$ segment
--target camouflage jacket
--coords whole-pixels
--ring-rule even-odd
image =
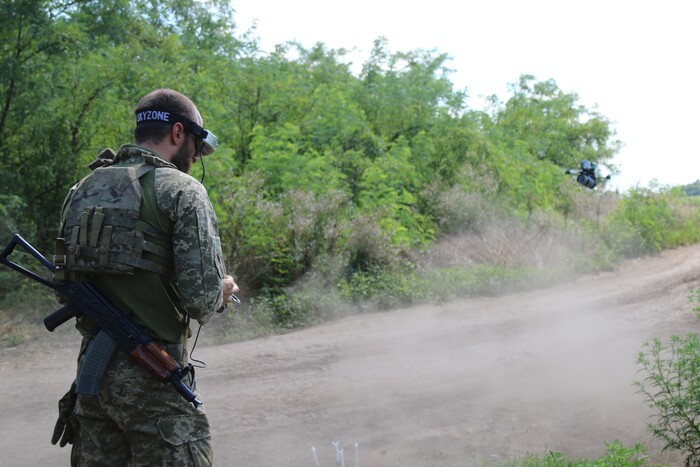
[[[101,170],[147,163],[156,167],[139,178],[142,196],[139,220],[153,227],[170,239],[167,260],[168,275],[137,268],[130,274],[116,274],[88,272],[70,272],[75,280],[89,280],[118,307],[132,312],[135,321],[149,329],[155,339],[171,342],[182,342],[189,334],[185,317],[190,316],[203,325],[222,304],[222,281],[226,273],[218,230],[218,223],[205,188],[197,181],[147,149],[132,145],[124,145],[113,160],[103,159],[92,164],[90,168],[107,167]],[[62,222],[66,220],[71,199],[96,172],[93,172],[71,189],[64,203]],[[89,334],[90,323],[79,321],[78,328],[85,334]],[[99,196],[95,196],[95,202],[83,200],[82,204],[100,204]],[[153,258],[154,253],[144,252],[146,257],[150,254],[153,260],[163,261],[163,257]]]

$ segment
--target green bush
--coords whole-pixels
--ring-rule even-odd
[[[689,296],[688,298],[690,302],[694,304],[693,309],[697,314],[697,315],[700,319],[700,289],[695,289],[690,291]]]
[[[269,327],[279,330],[292,329],[306,326],[312,323],[314,311],[313,303],[309,302],[299,295],[290,295],[283,293],[275,293],[266,291],[254,299],[255,313],[256,317],[259,322],[266,323]]]
[[[21,198],[17,196],[0,194],[0,241],[4,245],[17,230],[17,224],[16,220],[20,215],[20,211],[24,204]]]
[[[469,268],[455,267],[447,267],[422,271],[415,269],[407,269],[395,271],[389,271],[378,268],[353,274],[340,285],[341,297],[356,306],[369,307],[375,309],[384,309],[429,301],[445,301],[467,296],[496,294],[508,289],[512,290],[535,279],[537,273],[524,268],[516,268],[487,264],[481,264]]]
[[[697,208],[693,202],[679,190],[662,190],[655,191],[650,188],[638,188],[632,190],[620,200],[610,219],[610,238],[617,238],[615,248],[620,250],[626,257],[631,257],[641,254],[656,253],[665,248],[671,248],[694,243],[700,240],[700,215]]]
[[[350,275],[350,277],[340,285],[341,297],[359,307],[384,309],[402,305],[408,305],[414,303],[421,295],[420,286],[421,282],[413,271],[403,272],[394,272],[381,269],[377,267],[373,267],[366,271],[358,271]]]
[[[647,450],[644,444],[639,443],[630,448],[626,448],[618,439],[606,445],[607,451],[605,455],[598,459],[594,460],[572,459],[566,458],[562,453],[556,452],[550,452],[541,457],[533,455],[528,456],[525,460],[514,462],[516,463],[506,464],[510,467],[641,467],[647,465]]]
[[[655,412],[654,422],[649,424],[649,428],[655,437],[663,441],[665,450],[674,449],[681,451],[686,457],[686,465],[700,465],[700,341],[696,334],[690,334],[685,337],[673,336],[668,344],[663,344],[658,338],[648,342],[638,356],[638,363],[645,375],[643,379],[635,383],[651,409]]]
[[[344,306],[334,294],[312,287],[280,291],[276,289],[267,289],[252,300],[250,314],[257,328],[268,332],[283,331],[304,327],[321,322],[342,314]]]
[[[468,269],[456,267],[442,268],[426,272],[421,280],[425,287],[424,297],[433,300],[443,301],[471,295],[492,295],[510,289],[517,288],[517,284],[532,276],[532,271],[522,268],[514,268],[491,264],[481,264]]]

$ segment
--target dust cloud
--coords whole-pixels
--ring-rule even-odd
[[[358,466],[468,466],[501,465],[530,453],[541,455],[554,450],[573,458],[595,458],[604,455],[605,444],[618,439],[628,446],[645,441],[651,454],[650,464],[683,465],[679,455],[659,453],[661,445],[652,439],[646,427],[650,414],[633,383],[638,378],[636,356],[648,339],[697,331],[698,320],[687,299],[689,290],[700,288],[697,269],[700,245],[664,252],[660,256],[628,263],[615,272],[586,277],[568,284],[532,291],[356,316],[302,331],[240,343],[199,348],[197,355],[209,365],[197,375],[213,431],[217,466],[315,466],[311,448],[315,448],[321,467],[336,465],[334,440],[344,445],[346,466],[354,466],[354,442],[359,444]],[[23,365],[17,355],[0,354],[0,364],[7,376],[0,383],[0,391],[14,402],[5,411],[0,436],[0,451],[10,453],[7,465],[67,465],[68,452],[48,444],[55,417],[55,401],[64,391],[72,368],[60,353]],[[38,385],[34,375],[48,368]]]

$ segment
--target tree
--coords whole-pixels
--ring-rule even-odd
[[[31,1],[19,2],[4,0],[2,4],[3,20],[0,30],[0,93],[2,100],[0,119],[0,160],[7,175],[0,180],[0,195],[19,196],[22,201],[21,228],[43,249],[53,244],[61,201],[69,186],[87,173],[86,165],[103,148],[128,141],[133,127],[133,106],[146,91],[160,86],[173,87],[196,97],[197,92],[188,93],[187,89],[201,89],[202,77],[195,72],[198,65],[190,56],[183,38],[213,47],[221,54],[230,52],[226,38],[226,19],[206,21],[208,11],[197,1],[170,1],[165,10],[154,2],[126,0]],[[183,31],[174,26],[172,18],[183,18],[193,12],[197,14],[197,24],[210,26],[199,30],[186,21],[178,24],[191,28]]]
[[[364,86],[359,98],[374,132],[388,141],[393,141],[402,136],[411,138],[423,130],[428,130],[436,116],[443,113],[458,116],[465,108],[464,100],[466,96],[463,92],[453,92],[452,85],[448,78],[450,70],[444,65],[448,58],[447,54],[437,54],[431,51],[419,51],[391,54],[388,50],[388,41],[384,38],[380,38],[375,41],[369,60],[364,64],[361,76]]]
[[[511,85],[513,94],[503,106],[497,109],[494,116],[495,124],[492,130],[492,136],[508,150],[523,153],[533,158],[549,161],[561,168],[576,166],[582,159],[601,164],[608,163],[619,148],[619,142],[613,139],[615,134],[609,121],[599,113],[590,111],[578,103],[578,96],[574,93],[565,93],[559,89],[554,80],[536,82],[532,75],[522,75],[517,83]]]
[[[502,105],[493,97],[492,102],[494,108],[492,122],[488,122],[484,127],[492,147],[492,154],[484,161],[490,170],[494,171],[499,182],[499,192],[508,199],[511,205],[528,213],[539,207],[554,208],[562,206],[560,199],[567,194],[559,188],[566,179],[562,176],[565,168],[579,165],[582,158],[600,164],[609,164],[620,143],[613,139],[615,133],[609,121],[600,114],[590,111],[578,103],[578,95],[563,93],[553,80],[536,83],[533,76],[523,75],[517,83],[512,85],[513,95]]]
[[[228,253],[230,262],[262,269],[261,276],[249,279],[260,286],[285,286],[309,268],[314,256],[336,255],[361,269],[370,264],[383,266],[400,251],[425,246],[440,235],[440,227],[458,224],[440,221],[451,210],[438,207],[445,194],[479,194],[483,200],[473,206],[505,204],[520,215],[542,209],[562,209],[562,168],[583,157],[595,162],[607,162],[617,148],[608,120],[578,104],[577,96],[561,92],[553,81],[538,83],[526,75],[512,88],[513,96],[502,105],[494,100],[492,113],[472,111],[465,104],[466,90],[455,90],[449,79],[448,56],[430,49],[391,53],[385,38],[378,38],[359,76],[354,76],[343,49],[333,50],[320,43],[308,48],[290,41],[269,54],[261,52],[250,32],[236,36],[233,10],[226,0],[30,0],[24,1],[0,0],[4,20],[0,26],[0,159],[6,174],[0,181],[0,197],[14,207],[1,213],[5,224],[16,225],[43,250],[52,248],[60,205],[68,187],[88,173],[86,166],[100,151],[132,140],[134,106],[142,95],[158,87],[170,87],[191,96],[201,109],[206,126],[220,138],[218,153],[206,159],[207,186],[223,232],[243,240]],[[308,220],[309,231],[295,224],[295,216]],[[203,176],[204,165],[193,168],[192,176]],[[342,206],[336,217],[325,206]],[[319,240],[327,225],[334,232]],[[253,203],[242,208],[231,200]]]

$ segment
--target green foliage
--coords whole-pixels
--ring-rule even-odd
[[[251,142],[251,157],[246,170],[259,172],[264,177],[266,194],[269,198],[276,199],[283,193],[302,189],[317,195],[344,188],[343,175],[335,166],[333,155],[322,155],[313,150],[303,151],[300,129],[286,122],[283,126],[272,128],[272,134],[266,134],[262,126],[253,130],[253,138]]]
[[[536,277],[530,269],[516,267],[510,267],[494,264],[480,264],[468,269],[455,267],[438,269],[429,271],[423,280],[429,284],[426,288],[426,294],[431,300],[444,301],[466,296],[483,295],[494,295],[506,290],[513,290],[518,289],[520,283],[526,283]]]
[[[697,315],[700,319],[700,289],[695,289],[690,291],[689,296],[688,298],[690,302],[694,304],[693,309],[698,315]]]
[[[518,82],[512,85],[513,96],[502,106],[494,97],[493,121],[487,122],[486,129],[491,143],[491,156],[483,161],[496,176],[500,193],[512,207],[529,215],[541,208],[559,209],[566,205],[561,185],[569,180],[562,176],[565,168],[578,165],[583,158],[598,164],[608,162],[619,148],[620,143],[612,138],[616,135],[605,117],[578,104],[578,95],[563,93],[552,80],[537,83],[532,75],[522,75]]]
[[[528,223],[541,214],[564,217],[565,228],[579,236],[575,221],[591,239],[579,256],[585,270],[610,267],[619,257],[694,242],[700,238],[697,210],[680,192],[631,192],[610,221],[599,208],[601,199],[576,185],[563,171],[584,158],[605,166],[620,148],[609,120],[579,104],[577,95],[561,91],[553,80],[541,82],[526,74],[518,78],[505,102],[492,98],[490,111],[475,111],[466,105],[467,91],[453,89],[447,55],[434,50],[391,51],[386,39],[378,37],[358,76],[353,74],[344,49],[333,50],[320,43],[308,49],[291,41],[263,54],[251,32],[237,36],[234,8],[224,0],[0,1],[4,21],[0,26],[0,160],[5,174],[0,180],[0,225],[3,235],[17,229],[47,254],[53,247],[60,205],[68,188],[87,173],[86,165],[101,149],[132,142],[133,108],[141,96],[157,87],[170,87],[188,94],[199,106],[206,126],[219,136],[220,148],[206,160],[206,186],[217,212],[228,268],[250,295],[266,290],[270,309],[279,309],[291,286],[316,277],[330,294],[341,294],[351,302],[368,299],[382,307],[437,297],[491,292],[534,273],[520,260],[499,258],[493,264],[473,264],[421,269],[415,259],[448,235],[484,236],[498,229],[499,220]],[[437,276],[435,289],[410,287],[419,270],[421,278]],[[596,202],[595,217],[581,207]],[[191,175],[200,177],[204,168],[196,166]],[[289,305],[296,315],[302,305]]]
[[[583,158],[595,163],[608,161],[619,147],[619,142],[612,140],[614,132],[606,118],[596,112],[592,112],[580,105],[576,94],[567,94],[561,91],[553,80],[538,82],[530,75],[522,75],[517,83],[512,85],[513,96],[508,100],[503,108],[498,109],[495,116],[496,123],[491,132],[499,134],[498,140],[512,152],[526,154],[536,159],[548,161],[561,168],[568,167],[573,163],[576,167]]]
[[[666,190],[654,191],[649,188],[636,188],[631,190],[620,201],[610,220],[613,230],[619,238],[624,239],[617,247],[627,256],[649,253],[655,253],[665,248],[672,248],[682,245],[692,244],[700,240],[700,219],[698,210],[680,190]]]
[[[249,291],[273,287],[281,287],[298,279],[311,268],[315,261],[347,240],[343,238],[345,231],[343,224],[347,223],[345,209],[348,202],[347,195],[338,191],[329,191],[320,196],[304,191],[286,191],[275,199],[268,199],[265,192],[265,179],[259,177],[235,178],[218,188],[215,198],[222,213],[220,220],[222,238],[242,239],[224,244],[226,257],[234,259],[228,262],[229,269],[236,272],[238,281]]]
[[[365,169],[359,184],[360,191],[358,198],[359,207],[370,212],[381,212],[380,224],[395,245],[410,247],[419,245],[433,239],[434,233],[433,224],[430,219],[419,211],[417,192],[421,184],[420,175],[411,162],[411,150],[404,139],[400,139],[384,156],[375,160]]]
[[[20,220],[20,215],[23,203],[22,198],[15,195],[0,195],[0,242],[6,243],[14,233],[18,230],[18,220]]]
[[[368,307],[372,309],[384,309],[392,307],[412,304],[422,293],[416,285],[419,279],[415,273],[397,273],[375,267],[365,271],[358,271],[350,275],[348,279],[341,284],[341,296],[346,300],[360,307]]]
[[[606,454],[596,460],[571,459],[558,452],[550,452],[543,456],[530,455],[526,459],[506,465],[514,467],[643,467],[647,465],[647,450],[644,444],[638,443],[630,448],[625,447],[618,439],[610,443],[606,443]]]
[[[697,180],[691,184],[685,185],[681,187],[682,191],[688,195],[689,196],[699,196],[700,194],[700,180]]]
[[[316,314],[319,312],[319,303],[316,299],[317,297],[302,293],[288,294],[266,290],[254,300],[253,304],[255,308],[256,319],[262,322],[276,330],[288,330],[310,325],[314,323]]]
[[[488,295],[498,293],[505,289],[513,290],[532,279],[532,271],[521,268],[512,268],[489,264],[484,264],[467,269],[456,267],[441,268],[424,271],[413,269],[394,271],[378,268],[353,273],[340,285],[341,297],[361,308],[384,309],[426,301],[435,302],[446,301],[470,295]],[[415,284],[422,284],[418,288]]]
[[[391,54],[388,50],[388,41],[384,38],[378,38],[375,43],[369,58],[364,64],[361,76],[364,87],[360,101],[374,132],[382,138],[392,142],[401,136],[411,138],[423,130],[428,130],[433,126],[436,114],[446,114],[459,115],[464,108],[465,92],[453,92],[452,85],[448,78],[449,70],[444,66],[448,55],[424,51]]]
[[[684,337],[674,336],[665,344],[658,339],[648,342],[638,356],[638,364],[645,377],[636,383],[640,393],[644,396],[647,404],[654,412],[654,422],[649,424],[649,428],[655,437],[664,442],[664,450],[673,449],[681,451],[686,457],[686,465],[698,465],[700,461],[700,422],[697,417],[700,412],[700,341],[695,333]]]
[[[541,85],[523,77],[518,94],[492,117],[466,108],[466,92],[452,89],[446,55],[433,51],[389,52],[387,40],[379,38],[359,77],[351,75],[342,50],[329,50],[321,43],[308,50],[291,42],[266,55],[259,52],[255,38],[235,36],[234,12],[226,2],[110,0],[106,1],[5,3],[3,7],[14,21],[4,22],[3,77],[0,92],[5,98],[0,128],[0,153],[8,175],[0,183],[0,195],[15,194],[23,200],[22,221],[34,231],[26,234],[42,248],[50,247],[56,226],[56,213],[66,189],[86,173],[85,165],[104,147],[116,147],[130,139],[132,108],[139,97],[156,86],[169,86],[189,94],[200,105],[204,118],[220,139],[221,176],[261,179],[266,201],[278,202],[287,191],[306,191],[320,197],[333,190],[348,193],[357,210],[374,219],[395,246],[402,248],[425,246],[439,235],[439,223],[425,189],[446,190],[456,183],[467,189],[479,189],[479,177],[493,170],[502,173],[501,192],[515,198],[514,208],[532,211],[557,197],[554,168],[517,154],[512,135],[522,131],[517,109],[535,109],[542,95],[551,101],[545,109],[527,114],[538,118],[537,129],[556,117],[556,131],[542,137],[546,139],[560,133],[578,135],[578,145],[586,147],[586,138],[597,141],[600,161],[615,149],[606,138],[606,122],[600,118],[596,128],[573,121],[586,111],[575,106],[575,96],[563,96],[552,81]],[[220,200],[223,183],[213,182],[212,197]],[[475,179],[459,178],[468,168],[477,168]],[[283,283],[291,277],[284,266],[277,281]],[[37,145],[25,145],[25,141],[42,141]],[[277,245],[271,238],[261,244]],[[503,127],[502,132],[483,130]],[[495,147],[497,157],[489,161]],[[359,217],[351,212],[347,220]]]

